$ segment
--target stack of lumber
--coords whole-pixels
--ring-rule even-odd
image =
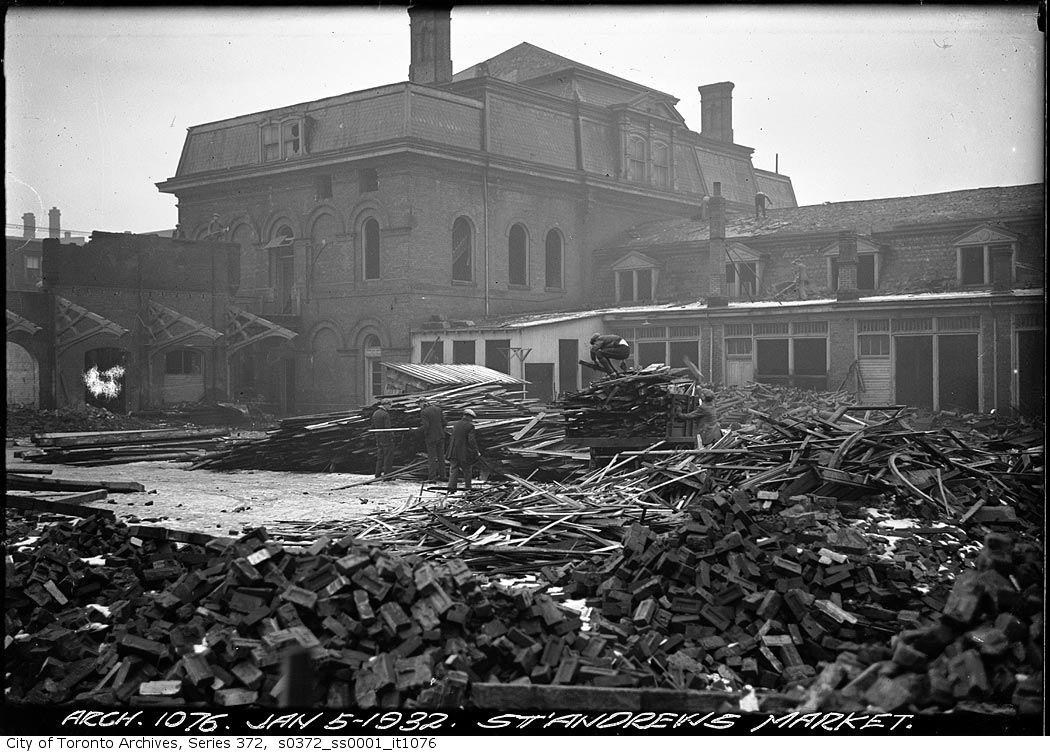
[[[653,672],[639,660],[617,653],[611,640],[583,632],[581,616],[560,606],[539,587],[516,588],[483,582],[460,560],[432,564],[415,557],[402,559],[356,543],[352,538],[320,540],[298,555],[288,552],[258,529],[234,541],[215,539],[203,546],[136,537],[126,528],[96,517],[52,525],[37,541],[9,551],[6,591],[8,702],[184,705],[197,702],[222,706],[278,704],[294,683],[296,706],[396,708],[412,701],[424,707],[490,704],[509,683],[625,688],[653,686]],[[305,688],[283,667],[304,655],[311,661]]]
[[[200,458],[205,452],[217,448],[229,432],[223,428],[204,429],[168,428],[155,429],[70,433],[41,433],[32,435],[32,443],[40,449],[21,451],[20,458],[31,462],[87,466],[97,466],[146,461],[187,461]]]
[[[685,411],[692,409],[694,400],[690,397],[693,385],[691,378],[684,378],[689,372],[685,369],[674,369],[659,364],[640,371],[628,372],[594,382],[581,391],[566,395],[561,403],[566,423],[566,435],[570,438],[581,437],[628,438],[637,437],[664,436],[676,407]]]
[[[107,510],[100,510],[85,506],[88,502],[104,500],[111,493],[128,493],[141,492],[146,489],[139,483],[118,481],[87,481],[47,477],[53,471],[34,468],[7,468],[5,475],[5,508],[32,512],[56,514],[77,517],[86,517],[99,514],[113,519],[113,513]]]
[[[566,449],[559,416],[552,412],[540,412],[532,405],[512,398],[503,384],[478,384],[384,398],[388,401],[399,474],[425,475],[425,449],[419,431],[419,400],[425,396],[441,407],[449,424],[460,418],[464,409],[473,408],[478,442],[486,459],[499,470],[505,462],[511,468],[528,468],[528,472],[564,472],[564,466],[579,467],[585,458]],[[202,460],[195,466],[214,470],[267,469],[371,473],[375,464],[375,437],[370,421],[374,406],[357,412],[343,412],[288,418],[262,439],[231,443],[229,447]]]

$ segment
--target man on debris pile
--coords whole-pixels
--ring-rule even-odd
[[[445,453],[446,421],[441,407],[427,398],[422,398],[420,402],[420,428],[425,445],[428,459],[428,481],[433,482],[443,480],[445,476],[445,466],[444,459]]]
[[[702,389],[699,394],[700,398],[700,403],[696,410],[680,414],[680,418],[696,421],[695,427],[697,432],[698,446],[709,446],[720,439],[722,434],[714,404],[715,394],[709,389]]]
[[[630,345],[625,339],[617,335],[602,335],[594,332],[590,339],[590,353],[592,361],[595,365],[610,375],[616,375],[617,371],[610,361],[615,360],[621,361],[621,370],[624,362],[630,357]]]
[[[464,477],[466,491],[471,491],[471,486],[473,465],[480,459],[480,450],[477,443],[475,428],[473,420],[476,416],[475,412],[468,408],[463,411],[462,418],[454,424],[449,451],[450,467],[449,471],[448,494],[456,493],[460,472]]]
[[[376,457],[375,478],[391,474],[393,464],[394,442],[393,434],[381,431],[374,434],[376,442]],[[389,429],[391,424],[387,401],[381,399],[376,402],[376,408],[371,417],[371,428],[376,429]]]

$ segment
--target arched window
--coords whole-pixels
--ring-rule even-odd
[[[362,226],[362,243],[364,270],[364,279],[369,280],[380,279],[381,273],[380,230],[378,221],[373,218],[367,218]]]
[[[373,334],[368,334],[363,341],[363,346],[365,370],[365,401],[369,404],[383,395],[383,374],[381,362],[381,343],[379,337]]]
[[[510,285],[526,286],[528,282],[527,241],[527,233],[524,226],[520,224],[514,224],[510,229],[508,243],[508,280]]]
[[[282,225],[275,231],[274,236],[268,245],[271,254],[270,261],[271,286],[275,291],[275,313],[293,313],[294,309],[295,261],[293,245],[293,230],[286,225]]]
[[[627,180],[634,182],[644,182],[645,178],[645,140],[637,136],[633,136],[628,138],[627,151]]]
[[[455,220],[452,230],[452,244],[453,248],[452,261],[452,280],[460,282],[473,282],[473,229],[469,220],[464,217],[460,217]]]
[[[545,284],[548,289],[563,289],[563,242],[561,234],[558,230],[552,229],[547,233],[545,247]]]
[[[670,186],[670,173],[669,150],[667,145],[658,142],[652,145],[653,183],[657,186],[666,188]]]

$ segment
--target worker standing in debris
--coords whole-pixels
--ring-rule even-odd
[[[462,472],[465,482],[465,490],[471,490],[471,486],[473,465],[478,461],[481,453],[477,443],[475,427],[472,420],[476,417],[475,411],[468,408],[463,411],[462,418],[454,424],[449,449],[450,468],[449,473],[448,494],[454,494],[457,489],[459,476]]]
[[[702,389],[699,394],[700,403],[696,410],[686,413],[681,413],[679,417],[689,420],[694,420],[697,434],[698,446],[709,446],[720,439],[722,434],[714,404],[715,394],[709,389]]]
[[[376,456],[375,477],[379,478],[391,473],[393,462],[394,438],[392,434],[385,432],[376,432],[375,436],[376,444]],[[387,400],[379,400],[371,417],[371,428],[376,429],[389,429],[391,425],[390,416],[387,409],[388,405]]]
[[[617,335],[602,335],[594,332],[590,339],[590,353],[592,362],[598,367],[610,375],[616,375],[617,371],[612,365],[611,360],[617,360],[622,362],[630,358],[630,345],[625,339]]]
[[[767,203],[771,205],[773,201],[768,195],[761,191],[755,193],[755,212],[756,220],[759,216],[766,217],[766,207]]]
[[[420,400],[420,410],[421,432],[426,448],[428,459],[428,480],[432,482],[443,480],[445,476],[445,467],[444,458],[445,454],[446,422],[444,414],[440,406],[425,398]]]

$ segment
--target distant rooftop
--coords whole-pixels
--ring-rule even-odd
[[[854,228],[861,234],[886,231],[903,226],[963,220],[1024,215],[1043,215],[1045,211],[1045,186],[1040,184],[972,189],[904,197],[828,203],[787,208],[770,207],[767,216],[757,219],[752,212],[727,215],[726,237],[737,238],[829,231]],[[709,238],[709,222],[696,219],[672,219],[641,223],[629,229],[607,247],[633,247],[695,242],[706,242]]]

